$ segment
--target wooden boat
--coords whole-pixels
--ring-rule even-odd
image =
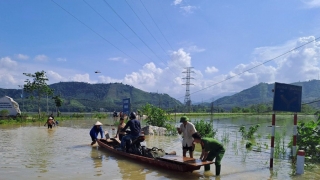
[[[115,140],[112,140],[98,139],[97,142],[99,146],[100,147],[108,151],[131,159],[140,162],[152,165],[156,167],[159,167],[175,171],[186,172],[191,172],[195,170],[199,170],[201,166],[208,164],[212,164],[214,162],[208,161],[204,162],[200,160],[197,160],[193,158],[183,157],[175,155],[166,155],[162,157],[156,158],[152,158],[120,151],[116,150],[113,145]]]

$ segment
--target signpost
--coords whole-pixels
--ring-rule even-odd
[[[297,112],[301,112],[301,105],[302,87],[300,86],[293,85],[278,83],[276,81],[274,91],[273,107],[273,111],[278,111]]]
[[[125,98],[127,99],[123,99],[123,105],[122,112],[127,115],[129,115],[129,114],[131,110],[130,98]]]
[[[270,168],[273,168],[274,145],[275,127],[276,116],[275,115],[275,111],[279,111],[294,112],[294,118],[293,139],[293,145],[292,147],[293,157],[295,157],[296,152],[296,148],[297,126],[297,112],[301,112],[301,107],[302,87],[300,86],[287,84],[279,83],[275,82],[274,90],[273,106],[273,110],[274,112],[272,116],[272,128],[271,143],[270,164]]]

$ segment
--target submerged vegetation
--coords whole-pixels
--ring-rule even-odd
[[[317,117],[319,118],[315,121],[303,122],[299,122],[297,128],[298,133],[297,140],[297,144],[300,150],[304,150],[306,154],[306,161],[313,162],[320,162],[320,116]],[[292,140],[289,144],[290,147],[292,144]]]
[[[253,138],[254,132],[255,134],[260,126],[258,123],[257,125],[251,126],[250,126],[248,131],[247,131],[245,126],[241,126],[239,130],[239,131],[241,134],[243,139],[249,139]]]

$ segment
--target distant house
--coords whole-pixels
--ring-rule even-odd
[[[12,99],[12,98],[8,96],[3,96],[5,97],[0,98],[0,111],[5,109],[9,111],[9,116],[13,116],[20,115],[21,113],[20,109],[19,108],[19,104]]]

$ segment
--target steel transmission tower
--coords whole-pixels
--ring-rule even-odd
[[[193,73],[195,72],[190,70],[194,67],[185,67],[186,71],[181,72],[184,73],[186,73],[186,76],[183,78],[181,79],[186,79],[186,83],[181,85],[186,85],[186,92],[184,102],[187,108],[187,112],[190,112],[191,110],[191,105],[190,90],[190,85],[194,85],[191,83],[190,84],[190,79],[194,79],[195,78],[191,77],[191,73]]]

